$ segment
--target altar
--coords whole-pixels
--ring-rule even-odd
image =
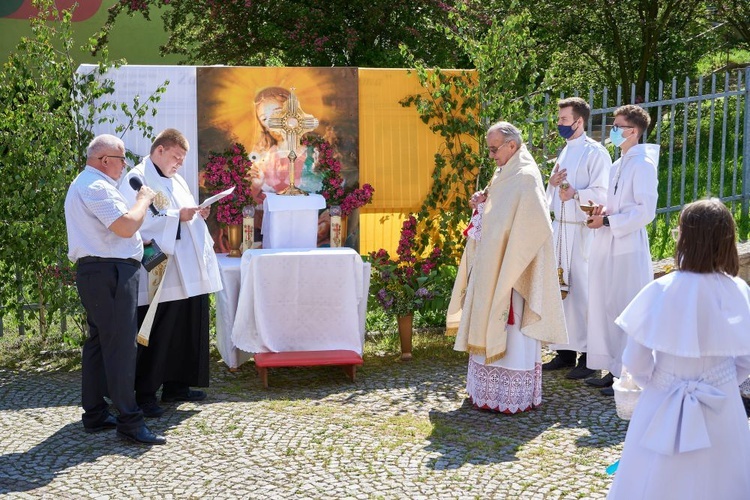
[[[216,320],[217,346],[224,362],[233,370],[251,358],[253,353],[297,351],[347,350],[362,354],[365,335],[365,320],[370,277],[370,264],[363,261],[357,252],[348,248],[322,248],[318,249],[263,249],[246,251],[241,259],[218,256],[224,289],[216,295]]]

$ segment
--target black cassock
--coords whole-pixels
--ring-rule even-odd
[[[148,346],[138,345],[138,349],[135,388],[138,402],[143,403],[156,400],[155,395],[160,386],[164,383],[164,392],[174,394],[186,391],[191,386],[207,387],[209,383],[209,298],[208,293],[184,299],[160,303],[155,314]],[[139,306],[138,311],[138,323],[140,328],[149,306]]]

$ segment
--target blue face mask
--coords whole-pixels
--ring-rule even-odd
[[[571,125],[561,125],[557,125],[559,135],[563,138],[567,140],[568,139],[574,134],[577,129],[573,128],[573,126]]]
[[[610,130],[609,136],[610,140],[615,147],[620,147],[627,139],[623,137],[623,129],[614,130],[614,128]]]

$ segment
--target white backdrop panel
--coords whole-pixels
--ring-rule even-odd
[[[157,66],[128,65],[108,71],[107,76],[115,82],[115,94],[108,96],[108,100],[131,105],[134,97],[138,95],[141,103],[145,102],[159,86],[169,79],[169,84],[159,102],[153,106],[157,111],[155,116],[148,115],[144,118],[153,128],[155,134],[166,128],[175,128],[181,131],[189,141],[190,149],[183,167],[180,172],[187,182],[195,199],[199,200],[198,185],[198,154],[196,72],[196,66]],[[149,154],[151,140],[144,138],[139,130],[129,130],[122,137],[127,149],[142,157]],[[128,120],[120,110],[108,110],[108,116],[115,117],[115,123],[98,124],[94,128],[94,134],[110,133],[116,135],[115,128],[118,124],[126,124]],[[91,72],[96,66],[85,64],[79,67],[78,72]]]

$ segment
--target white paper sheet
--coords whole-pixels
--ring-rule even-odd
[[[199,208],[204,208],[209,206],[215,202],[231,194],[234,190],[236,186],[230,188],[215,195],[210,197],[203,201],[199,206]]]

